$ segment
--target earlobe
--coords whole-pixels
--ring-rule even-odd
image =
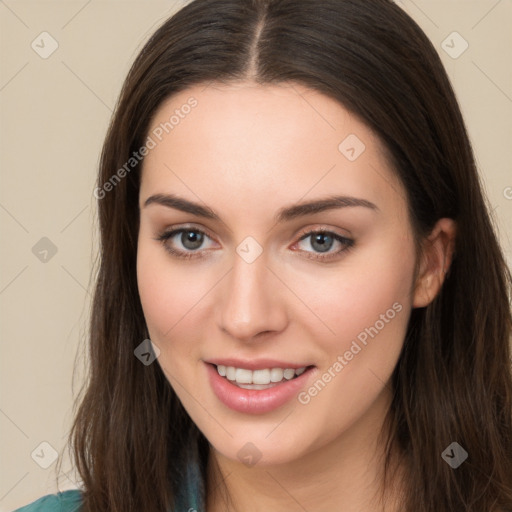
[[[440,290],[452,263],[455,248],[456,228],[456,222],[450,218],[441,218],[436,224],[428,238],[424,241],[419,272],[415,283],[412,307],[415,308],[425,307],[432,302]]]

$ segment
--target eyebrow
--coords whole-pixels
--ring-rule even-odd
[[[280,209],[275,216],[275,222],[286,222],[304,216],[318,213],[329,210],[350,207],[363,207],[375,211],[379,211],[378,206],[368,200],[349,196],[330,196],[327,197],[300,203],[285,207]],[[167,207],[172,208],[201,217],[214,220],[221,221],[220,217],[215,211],[210,208],[188,200],[173,194],[155,194],[146,199],[143,206],[144,208],[151,204],[158,204]]]

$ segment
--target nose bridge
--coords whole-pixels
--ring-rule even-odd
[[[285,318],[283,305],[279,303],[279,299],[275,289],[276,283],[269,282],[275,278],[267,267],[267,260],[263,253],[252,262],[246,261],[240,254],[235,254],[232,269],[224,283],[220,297],[221,319],[221,327],[234,337],[242,339],[249,339],[262,332],[283,329]]]

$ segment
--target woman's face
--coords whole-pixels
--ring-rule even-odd
[[[337,442],[362,442],[379,426],[390,401],[390,378],[401,350],[413,301],[414,246],[404,191],[387,162],[377,136],[337,102],[317,92],[298,85],[263,86],[244,82],[227,85],[210,84],[190,88],[165,101],[151,123],[140,189],[140,225],[137,262],[138,286],[150,337],[160,352],[157,361],[190,416],[220,455],[246,463],[272,464],[289,462]]]

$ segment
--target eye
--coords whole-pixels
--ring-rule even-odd
[[[203,247],[205,240],[213,240],[202,230],[191,227],[181,227],[181,228],[165,231],[155,238],[163,244],[166,251],[176,257],[186,259],[200,257],[204,257],[204,254],[209,247]],[[317,230],[311,230],[301,235],[299,241],[294,245],[299,245],[304,241],[310,239],[308,245],[313,248],[313,253],[306,248],[301,248],[300,251],[306,254],[308,258],[321,261],[330,260],[338,257],[343,252],[347,252],[354,244],[354,240],[345,237],[336,233],[322,229]],[[337,245],[338,250],[332,251],[330,250]]]
[[[341,253],[349,250],[354,244],[354,240],[345,237],[336,233],[321,229],[322,230],[309,231],[301,236],[300,240],[297,244],[309,239],[308,245],[317,253],[311,253],[310,251],[302,249],[304,252],[309,253],[308,258],[322,260],[332,259],[338,257]],[[329,252],[337,243],[339,249]]]
[[[201,257],[204,247],[201,249],[205,239],[211,239],[204,231],[194,228],[181,228],[161,233],[156,239],[162,243],[167,251],[173,255],[182,258]]]

